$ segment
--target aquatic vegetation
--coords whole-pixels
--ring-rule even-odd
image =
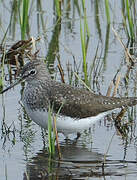
[[[136,33],[136,22],[135,18],[136,14],[135,7],[135,1],[130,2],[129,0],[123,1],[125,0],[122,0],[122,8],[123,18],[124,26],[128,36],[131,40],[132,41],[136,40],[135,39]]]
[[[58,115],[59,111],[56,116],[55,114],[54,116],[52,108],[51,109],[49,105],[48,116],[48,148],[50,160],[51,159],[55,157],[55,148],[57,144],[58,155],[59,159],[61,159],[60,144],[59,146],[58,134],[56,126],[56,119]]]
[[[5,54],[4,54],[2,58],[2,61],[0,62],[2,62],[0,66],[1,73],[0,78],[0,91],[2,91],[4,84],[4,66]]]
[[[109,0],[105,0],[105,7],[107,20],[107,24],[110,24],[110,18],[109,5]]]
[[[26,39],[26,35],[28,27],[29,12],[29,5],[30,1],[28,0],[23,0],[23,2],[22,7],[21,4],[22,3],[20,0],[18,6],[19,12],[19,16],[21,31],[21,38],[22,40]]]
[[[59,0],[54,0],[56,11],[58,17],[61,17],[61,1]]]
[[[53,119],[52,110],[49,106],[48,115],[48,150],[51,157],[53,158],[55,154],[55,128],[53,128]]]
[[[87,58],[87,53],[89,38],[90,35],[88,26],[87,19],[85,4],[85,1],[83,0],[82,2],[84,15],[84,19],[83,26],[82,25],[82,21],[80,18],[80,33],[81,43],[83,58],[83,69],[85,82],[89,87],[88,76],[87,63],[86,56]],[[83,27],[84,25],[84,29]]]

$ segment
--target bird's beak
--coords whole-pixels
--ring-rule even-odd
[[[5,92],[12,88],[18,84],[22,81],[22,78],[18,79],[15,83],[11,84],[11,85],[2,91],[1,90],[0,94],[6,93]]]

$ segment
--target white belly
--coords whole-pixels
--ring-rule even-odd
[[[91,127],[95,122],[101,119],[111,112],[113,111],[108,111],[103,113],[102,113],[96,116],[86,118],[78,119],[74,119],[70,117],[66,116],[60,116],[60,115],[56,117],[56,124],[58,132],[61,132],[65,134],[68,134],[76,132],[80,132]],[[26,105],[25,107],[26,111],[29,116],[32,120],[43,128],[47,129],[48,127],[48,112],[46,111],[42,111],[36,110],[38,111],[31,111]]]

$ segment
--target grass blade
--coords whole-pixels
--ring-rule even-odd
[[[105,7],[107,20],[107,24],[110,24],[110,19],[109,6],[109,0],[105,0]]]
[[[132,19],[131,12],[130,8],[131,8],[129,5],[129,0],[126,0],[126,8],[128,20],[129,27],[130,33],[130,38],[133,40],[135,36],[134,33],[134,24]]]
[[[18,7],[19,11],[20,26],[21,28],[21,37],[24,41],[26,35],[28,24],[28,19],[29,5],[29,0],[23,0],[22,11],[22,13],[20,13],[21,2],[19,1]]]

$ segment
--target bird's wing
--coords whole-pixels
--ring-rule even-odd
[[[109,97],[97,95],[86,90],[80,89],[75,89],[72,87],[65,85],[60,87],[62,87],[62,89],[59,88],[52,88],[54,89],[51,94],[51,101],[54,107],[54,109],[57,113],[60,108],[60,113],[63,115],[69,116],[75,118],[83,118],[87,117],[94,116],[98,115],[100,113],[118,108],[122,107],[123,106],[132,106],[136,104],[137,104],[137,98],[119,98]],[[58,89],[60,90],[58,91],[57,89]]]

